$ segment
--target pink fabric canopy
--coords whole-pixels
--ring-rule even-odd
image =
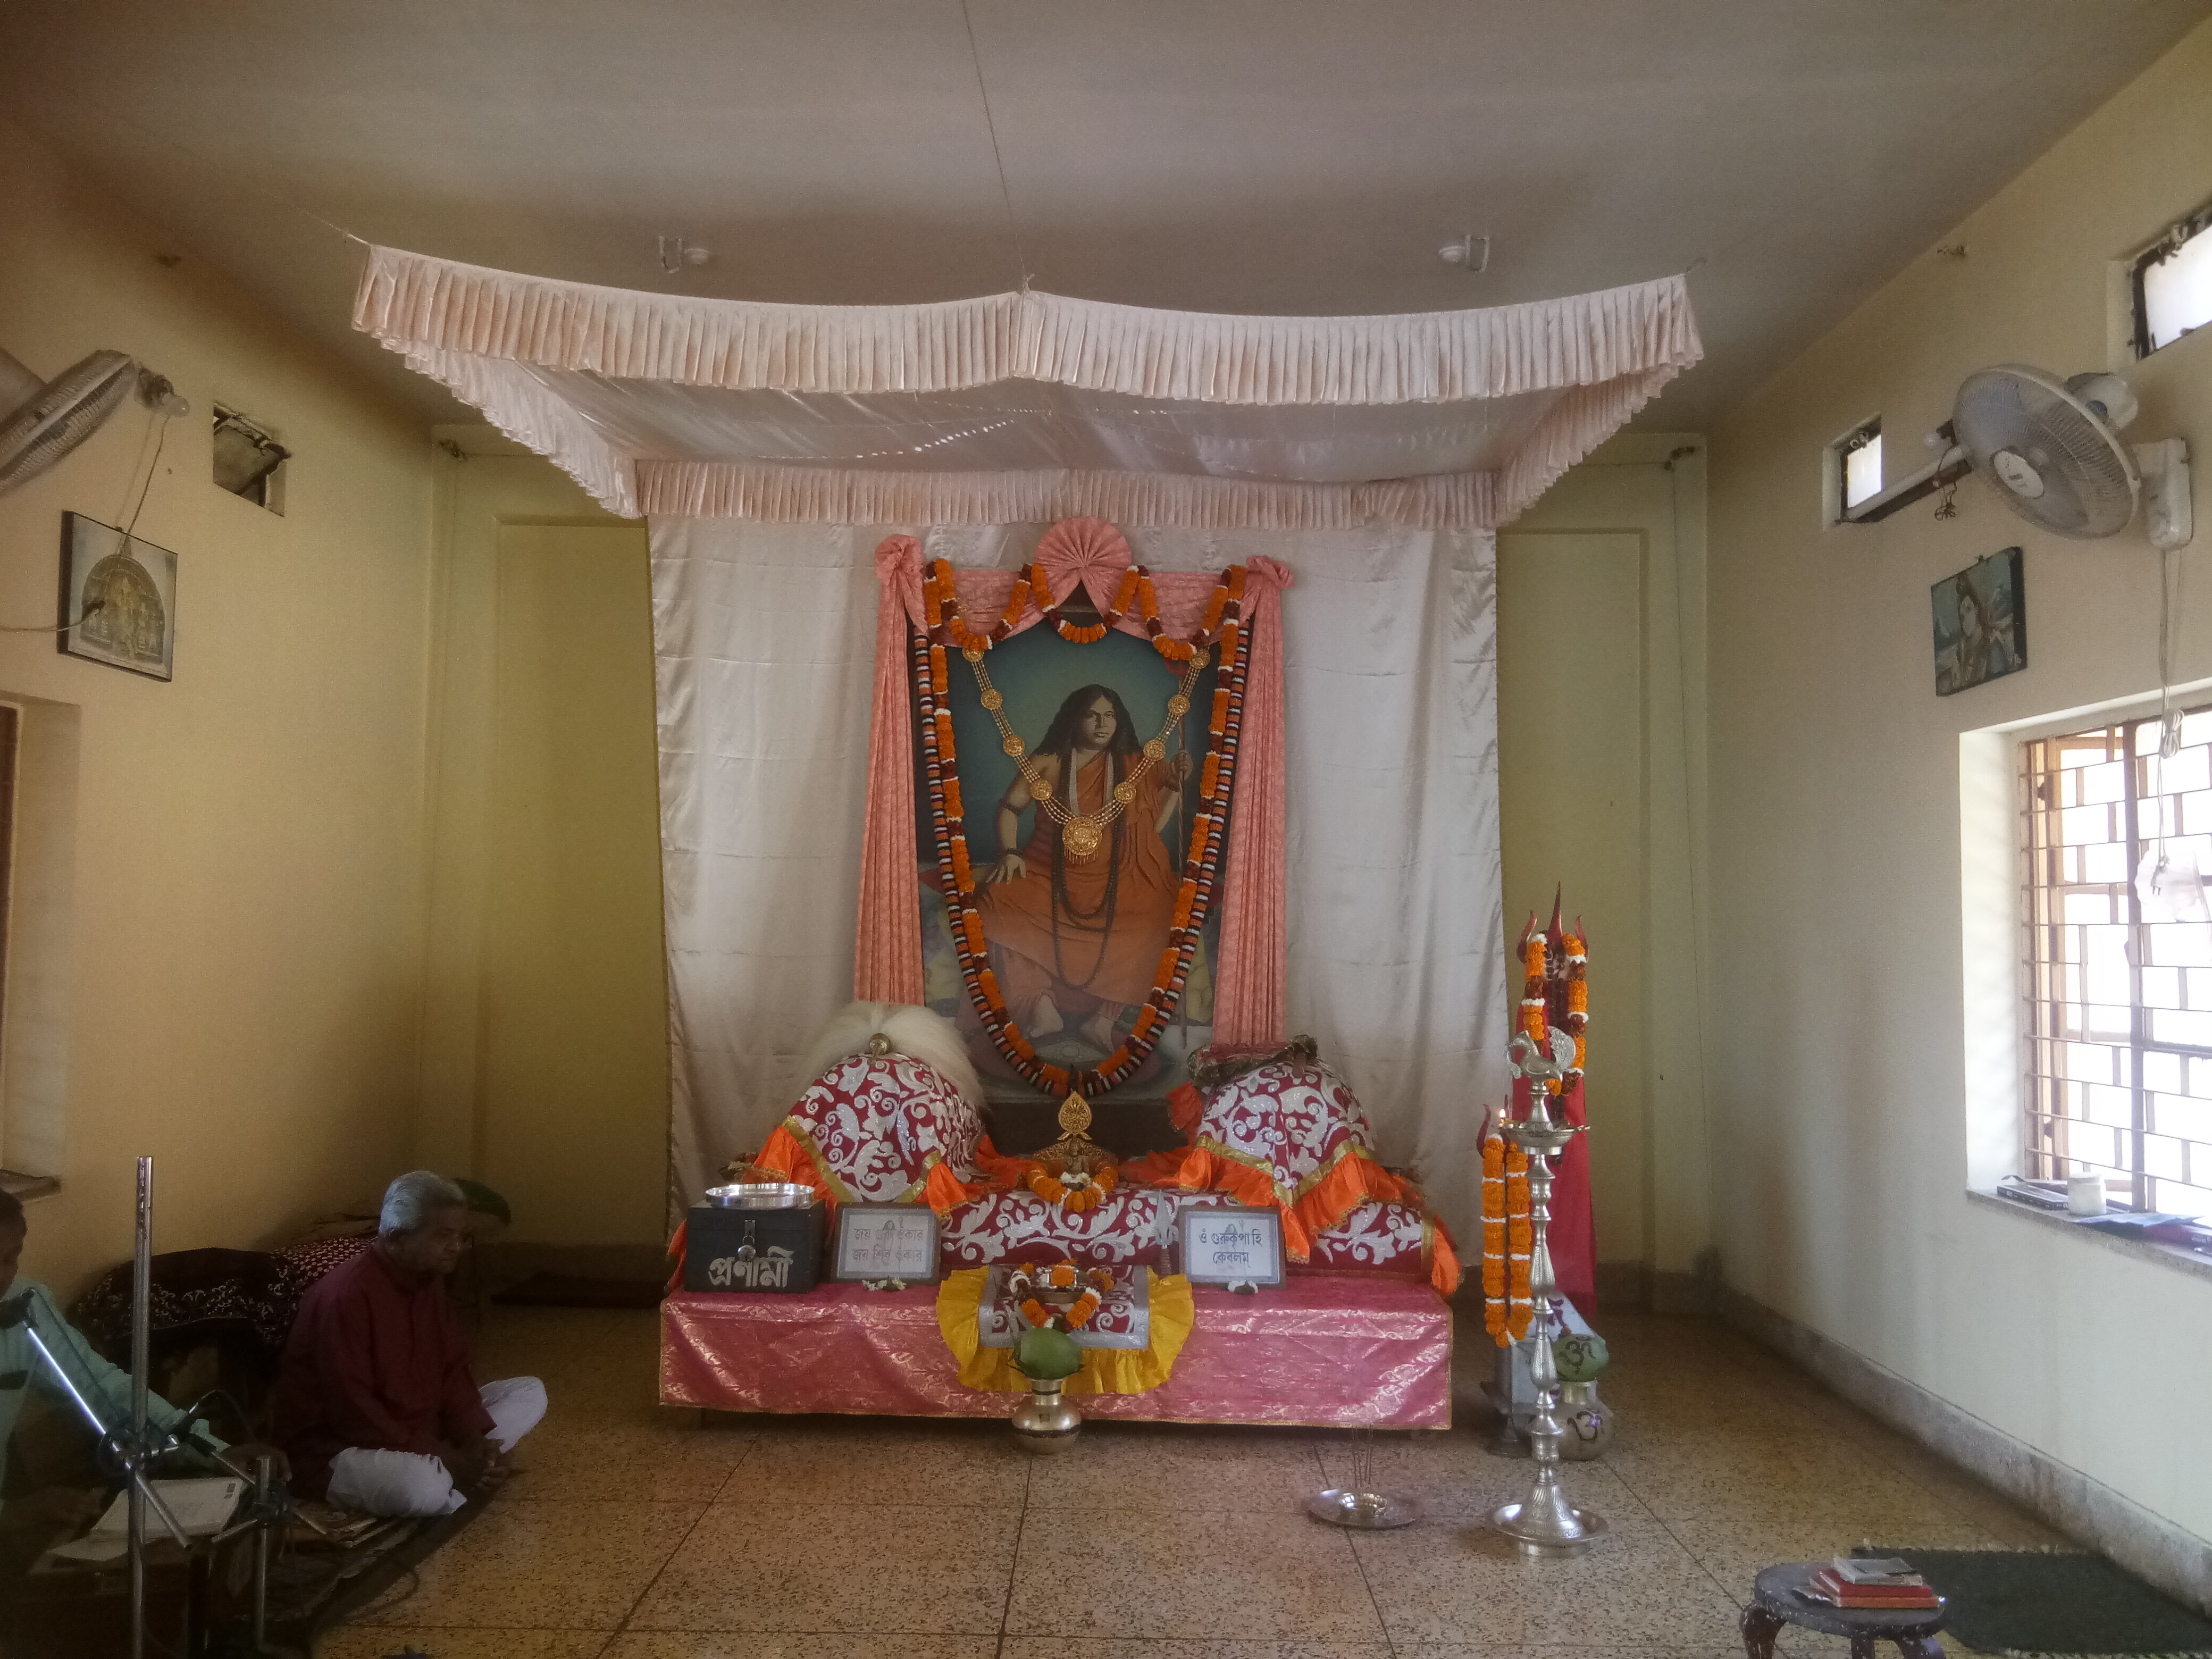
[[[1004,524],[1097,515],[1127,526],[1322,530],[1379,523],[1436,529],[1486,529],[1509,520],[1702,354],[1685,282],[1678,276],[1593,294],[1487,309],[1365,317],[1236,316],[1150,310],[1030,292],[903,307],[784,305],[635,292],[518,275],[380,247],[369,250],[355,322],[515,438],[552,459],[615,513],[847,524]]]

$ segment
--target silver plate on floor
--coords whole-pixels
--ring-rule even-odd
[[[1378,1493],[1353,1493],[1334,1488],[1323,1490],[1308,1500],[1308,1511],[1314,1518],[1348,1528],[1370,1530],[1389,1529],[1410,1524],[1420,1518],[1418,1506],[1410,1500]]]

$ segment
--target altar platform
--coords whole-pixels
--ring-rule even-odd
[[[1449,1429],[1452,1323],[1449,1305],[1426,1282],[1370,1274],[1301,1273],[1252,1295],[1194,1286],[1196,1319],[1168,1382],[1141,1395],[1085,1394],[1073,1401],[1090,1419],[1295,1426]],[[828,1283],[803,1296],[674,1293],[662,1302],[659,1397],[664,1404],[731,1412],[990,1417],[1011,1413],[1018,1395],[965,1387],[938,1323],[936,1286],[878,1292],[856,1283]]]

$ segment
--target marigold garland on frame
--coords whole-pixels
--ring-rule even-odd
[[[1041,571],[1029,566],[1000,621],[987,635],[969,629],[961,618],[950,564],[940,559],[926,567],[923,587],[927,631],[914,636],[915,671],[928,806],[939,860],[948,928],[967,990],[999,1049],[1022,1076],[1048,1092],[1101,1092],[1133,1076],[1168,1028],[1183,990],[1218,884],[1235,777],[1249,653],[1249,629],[1241,617],[1245,568],[1233,565],[1218,582],[1198,629],[1184,640],[1170,640],[1158,624],[1148,574],[1133,565],[1105,627],[1071,629],[1052,605],[1043,613],[1064,637],[1080,644],[1103,638],[1135,599],[1154,647],[1170,665],[1188,669],[1198,653],[1218,644],[1217,684],[1208,721],[1209,745],[1170,927],[1152,987],[1127,1038],[1097,1066],[1076,1071],[1042,1060],[1015,1020],[988,961],[972,854],[967,844],[950,703],[947,646],[959,649],[973,665],[1014,629],[1026,605],[1050,596]]]

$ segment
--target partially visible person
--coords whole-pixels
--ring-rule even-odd
[[[128,1421],[131,1389],[130,1375],[100,1357],[66,1319],[44,1285],[19,1277],[21,1258],[28,1234],[23,1205],[12,1194],[0,1191],[0,1480],[4,1480],[13,1431],[33,1389],[48,1396],[71,1419],[78,1419],[79,1409],[29,1337],[33,1328],[67,1372],[70,1382],[111,1425]],[[108,1492],[96,1486],[59,1485],[20,1492],[0,1508],[0,1562],[17,1565],[95,1517],[108,1502]],[[201,1421],[187,1422],[186,1413],[149,1392],[147,1414],[154,1425],[184,1436],[185,1449],[205,1455],[225,1449],[224,1443]],[[248,1468],[252,1455],[273,1448],[242,1445],[232,1449],[232,1462]]]
[[[478,1387],[471,1373],[464,1337],[445,1290],[468,1242],[467,1203],[459,1186],[429,1170],[398,1176],[384,1195],[377,1237],[368,1249],[319,1280],[304,1298],[287,1345],[274,1396],[275,1437],[293,1461],[296,1492],[379,1516],[431,1516],[456,1510],[471,1495],[495,1489],[510,1472],[506,1455],[544,1416],[547,1398],[538,1378],[515,1378]]]

